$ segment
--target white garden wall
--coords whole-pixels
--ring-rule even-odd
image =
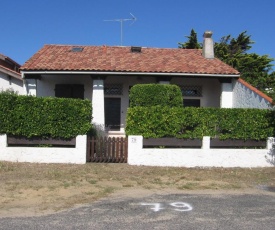
[[[210,149],[210,137],[204,137],[202,149],[177,149],[163,148],[165,149],[157,148],[143,148],[143,136],[128,136],[128,164],[133,165],[156,166],[181,167],[256,167],[275,167],[275,152],[273,144],[275,145],[274,138],[268,138],[267,149]]]
[[[76,137],[76,144],[75,148],[51,147],[7,147],[7,135],[0,135],[0,161],[19,162],[42,163],[63,163],[86,164],[86,158],[87,136],[85,135]]]

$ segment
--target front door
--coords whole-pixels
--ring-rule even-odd
[[[121,98],[105,98],[104,104],[105,106],[105,125],[110,129],[108,130],[118,131],[120,130],[121,118]]]

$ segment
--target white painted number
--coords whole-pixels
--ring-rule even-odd
[[[160,203],[141,203],[141,205],[149,205],[153,206],[151,209],[156,212],[160,211],[161,209],[165,209],[163,208],[162,208]]]
[[[177,202],[173,203],[170,203],[170,205],[177,208],[178,209],[174,209],[175,211],[179,211],[183,212],[190,211],[193,209],[192,206],[187,203],[181,202]]]
[[[172,210],[182,212],[187,212],[192,210],[193,208],[190,204],[182,202],[175,202],[173,203],[169,203],[170,206],[174,207],[176,207]],[[151,209],[155,212],[157,212],[161,210],[165,209],[163,204],[159,203],[141,203],[141,205],[146,206],[154,206],[149,209]]]

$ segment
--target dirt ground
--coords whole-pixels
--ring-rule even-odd
[[[0,162],[0,217],[17,216],[25,216],[42,215],[60,211],[87,203],[91,203],[102,198],[111,199],[114,197],[142,197],[153,194],[194,193],[211,194],[215,193],[220,194],[233,194],[248,193],[252,194],[267,193],[275,196],[275,176],[275,168],[266,168],[246,169],[234,168],[230,169],[220,168],[194,168],[190,169],[184,168],[152,167],[134,166],[130,166],[126,164],[94,164],[78,165],[14,163]]]

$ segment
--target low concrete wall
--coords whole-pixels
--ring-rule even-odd
[[[85,135],[76,137],[76,148],[50,147],[7,147],[7,135],[0,135],[0,161],[20,162],[41,163],[64,163],[85,164],[86,162],[87,135]]]
[[[171,149],[143,148],[143,136],[128,136],[128,164],[133,165],[158,166],[183,167],[275,167],[275,161],[274,138],[268,138],[266,149],[210,149],[210,137],[204,137],[203,142],[202,149]]]

